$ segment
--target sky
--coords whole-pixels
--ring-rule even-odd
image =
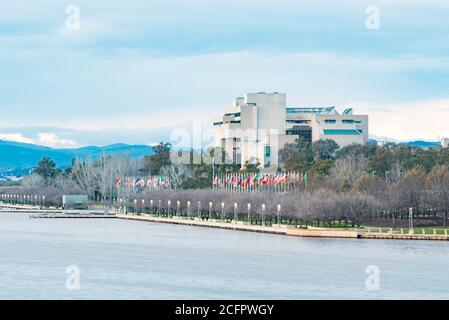
[[[102,145],[120,142],[149,144],[168,139],[171,129],[190,126],[190,121],[203,121],[205,127],[230,105],[232,98],[248,92],[286,92],[288,106],[336,106],[339,110],[351,106],[357,113],[370,115],[370,135],[401,140],[434,140],[449,135],[449,8],[449,2],[432,0],[423,1],[413,0],[368,1],[358,0],[325,1],[263,0],[149,0],[105,1],[17,0],[0,2],[0,138],[55,147],[75,147],[87,145]],[[79,28],[72,29],[73,11],[65,11],[70,4],[79,9]],[[378,28],[372,28],[372,6],[379,11]]]

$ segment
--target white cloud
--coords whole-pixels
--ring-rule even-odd
[[[6,134],[0,134],[0,139],[3,140],[19,142],[24,143],[33,143],[35,142],[31,139],[25,137],[21,134],[17,133],[10,133]]]
[[[78,145],[75,141],[66,139],[60,139],[56,134],[52,133],[38,133],[38,143],[45,146],[57,148],[74,148],[78,147]]]
[[[449,137],[449,127],[448,123],[449,115],[449,99],[438,99],[434,100],[408,102],[394,103],[385,103],[381,104],[362,102],[354,103],[357,107],[357,112],[369,114],[370,129],[369,129],[370,135],[382,136],[405,141],[410,140],[429,140],[436,141],[441,137]]]

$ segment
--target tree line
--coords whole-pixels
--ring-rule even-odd
[[[147,202],[151,200],[166,200],[179,201],[191,197],[190,201],[239,203],[239,209],[252,202],[254,210],[264,202],[267,206],[281,204],[284,216],[294,220],[313,221],[317,224],[328,225],[341,222],[356,225],[360,225],[374,219],[386,219],[388,223],[406,221],[410,207],[418,219],[446,224],[449,210],[449,148],[424,149],[405,145],[387,144],[380,146],[375,144],[353,145],[339,149],[333,140],[322,140],[312,143],[298,139],[293,143],[287,144],[280,152],[281,163],[278,170],[307,172],[309,177],[306,191],[292,195],[274,195],[269,193],[251,194],[224,194],[210,189],[212,185],[212,174],[239,172],[240,167],[233,164],[216,164],[212,167],[210,159],[204,159],[198,164],[172,163],[170,155],[174,152],[169,143],[160,143],[154,147],[154,154],[141,159],[113,156],[103,156],[96,160],[75,159],[70,167],[63,170],[58,169],[52,159],[45,158],[40,161],[33,173],[23,179],[22,187],[14,190],[18,193],[45,192],[48,200],[54,198],[55,204],[62,193],[70,194],[79,193],[88,194],[91,200],[100,200],[112,203],[120,197],[124,200],[143,199]],[[146,190],[138,191],[131,189],[119,195],[115,183],[117,179],[127,176],[145,176],[148,175],[165,175],[177,183],[177,191],[150,193]],[[256,172],[264,169],[253,163],[244,165],[245,172]],[[206,155],[218,157],[215,149]],[[223,151],[218,150],[221,157],[228,157]],[[196,155],[191,151],[192,158]]]

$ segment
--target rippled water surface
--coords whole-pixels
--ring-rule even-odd
[[[182,299],[394,299],[449,299],[449,243],[433,241],[360,240],[301,238],[223,230],[111,219],[100,220],[90,219],[31,219],[25,214],[0,213],[0,299]],[[70,290],[66,288],[66,267],[73,265],[78,266],[80,273],[80,290]],[[380,285],[379,290],[367,290],[367,266],[378,266]]]

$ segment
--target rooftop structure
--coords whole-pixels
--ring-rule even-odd
[[[231,107],[218,119],[213,123],[214,127],[215,146],[224,148],[227,153],[232,157],[233,162],[243,165],[247,162],[260,163],[262,167],[275,168],[278,163],[278,152],[286,143],[293,142],[298,138],[311,142],[323,139],[332,139],[341,147],[355,143],[362,144],[366,143],[368,139],[368,115],[354,115],[352,108],[347,108],[340,114],[334,106],[326,107],[287,107],[286,100],[286,94],[275,92],[271,93],[259,92],[257,93],[248,93],[243,97],[239,97],[234,100]]]

